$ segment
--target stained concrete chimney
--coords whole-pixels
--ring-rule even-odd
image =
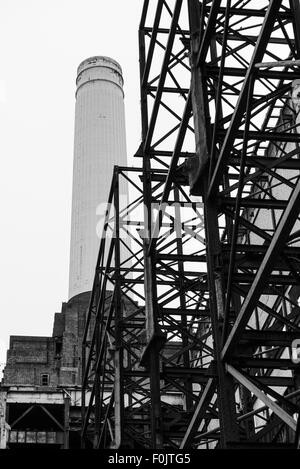
[[[74,150],[71,234],[69,283],[69,299],[83,292],[90,291],[92,287],[100,241],[96,231],[99,218],[96,211],[107,202],[112,177],[113,165],[126,166],[127,161],[126,150],[123,80],[121,67],[115,60],[104,56],[96,56],[84,60],[77,69]]]

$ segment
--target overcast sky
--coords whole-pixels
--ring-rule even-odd
[[[94,55],[107,55],[117,60],[123,66],[128,158],[130,166],[133,162],[132,157],[140,142],[138,39],[138,27],[142,4],[142,0],[45,0],[0,0],[0,83],[1,231],[0,306],[1,310],[0,337],[0,363],[5,362],[10,335],[52,335],[54,313],[60,311],[62,302],[67,301],[68,285],[70,231],[76,70],[81,60]]]

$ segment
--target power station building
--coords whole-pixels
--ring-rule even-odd
[[[245,2],[144,0],[139,28],[139,46],[142,140],[136,155],[137,167],[125,167],[125,140],[122,78],[119,64],[106,57],[94,57],[82,62],[78,69],[75,133],[69,300],[55,317],[52,337],[29,338],[12,336],[1,394],[1,446],[49,445],[68,448],[78,446],[81,432],[81,447],[184,450],[195,449],[300,448],[300,299],[300,126],[299,103],[300,57],[300,0],[266,0]],[[122,207],[121,198],[126,194],[130,186],[130,203]]]
[[[63,303],[61,312],[55,313],[52,337],[11,336],[6,365],[1,386],[0,414],[1,440],[1,448],[32,447],[80,447],[81,377],[81,343],[84,330],[86,313],[88,307],[100,242],[99,227],[103,222],[108,194],[114,165],[126,165],[126,145],[123,82],[121,66],[114,60],[104,56],[96,56],[84,60],[77,69],[74,148],[72,210],[69,282],[69,301]]]

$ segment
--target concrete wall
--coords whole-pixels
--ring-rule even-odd
[[[6,410],[7,396],[7,392],[5,391],[0,391],[0,449],[6,449],[9,434],[9,430],[10,428],[6,421]]]

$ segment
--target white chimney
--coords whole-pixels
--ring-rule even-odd
[[[83,292],[90,291],[92,287],[100,241],[96,231],[99,218],[96,208],[107,203],[114,165],[125,166],[127,162],[126,147],[124,101],[122,70],[119,64],[114,60],[108,57],[96,56],[85,60],[78,66],[75,117],[73,177],[72,208],[69,282],[69,299]]]

